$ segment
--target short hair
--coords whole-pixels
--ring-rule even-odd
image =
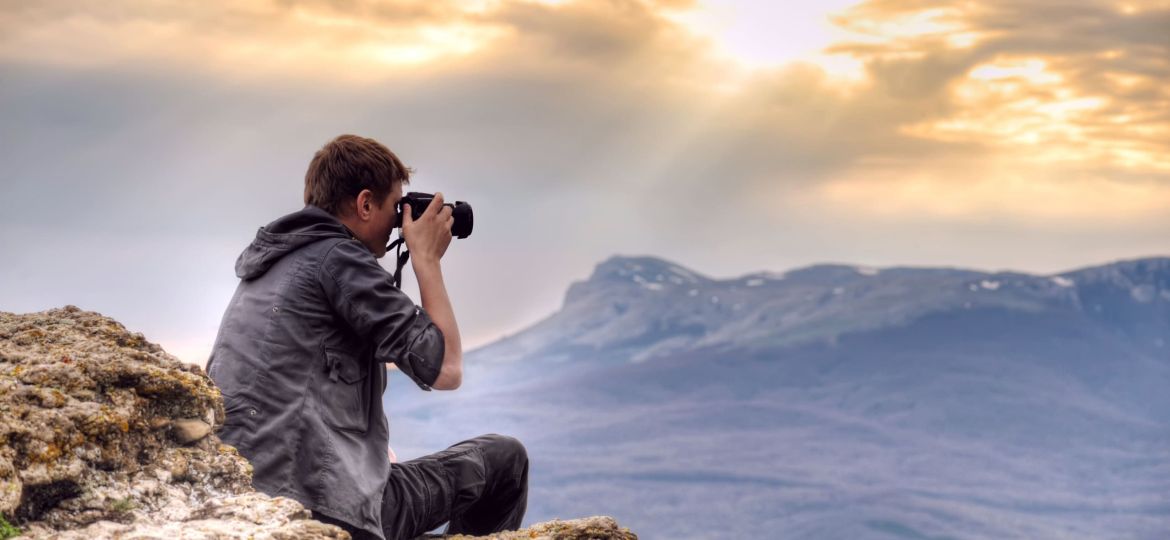
[[[305,204],[320,207],[336,217],[349,212],[346,203],[354,199],[363,189],[371,189],[379,206],[393,188],[393,182],[400,181],[404,184],[409,184],[409,178],[413,170],[403,165],[397,156],[384,145],[372,139],[349,134],[343,134],[326,143],[313,157],[306,172],[304,198]]]

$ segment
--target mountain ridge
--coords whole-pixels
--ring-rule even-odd
[[[795,267],[784,271],[760,270],[726,278],[716,278],[688,268],[683,265],[658,256],[650,255],[613,255],[594,266],[593,273],[586,279],[573,282],[578,283],[594,280],[610,271],[620,270],[622,266],[629,264],[645,264],[657,270],[675,268],[684,273],[710,282],[730,282],[756,278],[782,279],[789,276],[798,275],[827,270],[852,270],[862,275],[875,275],[882,272],[897,271],[947,271],[973,274],[996,275],[1016,275],[1038,277],[1065,277],[1072,274],[1085,274],[1108,269],[1146,264],[1170,265],[1170,256],[1156,255],[1119,259],[1108,262],[1073,267],[1065,270],[1049,273],[1031,272],[1007,268],[994,270],[982,270],[958,266],[906,265],[880,266],[842,262],[824,262]]]
[[[520,331],[470,352],[468,357],[487,362],[510,362],[534,355],[558,360],[598,352],[610,359],[627,356],[637,362],[687,349],[722,345],[729,349],[763,351],[821,341],[830,343],[850,333],[901,324],[934,313],[965,309],[998,308],[1027,311],[1079,310],[1108,324],[1109,317],[1148,317],[1153,311],[1157,322],[1168,316],[1161,306],[1170,301],[1170,256],[1129,259],[1050,274],[1031,274],[1013,271],[990,272],[950,267],[899,266],[880,268],[859,265],[817,264],[782,272],[755,272],[732,278],[714,279],[662,258],[650,256],[613,256],[596,265],[591,277],[570,284],[560,310]]]
[[[420,395],[401,377],[391,380],[394,444],[407,455],[490,429],[523,439],[534,459],[533,494],[565,493],[561,498],[537,497],[533,515],[605,513],[664,538],[773,537],[779,529],[795,537],[918,540],[922,538],[991,538],[1036,539],[1119,537],[1162,538],[1170,527],[1170,470],[1165,451],[1170,441],[1170,257],[1127,260],[1046,275],[923,268],[886,269],[832,264],[716,281],[667,260],[607,258],[594,279],[575,283],[571,301],[541,322],[465,357],[465,385],[454,395]],[[645,501],[671,501],[647,507]]]

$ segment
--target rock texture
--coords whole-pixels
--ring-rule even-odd
[[[21,315],[0,312],[0,512],[29,538],[347,538],[340,528],[307,519],[310,513],[294,500],[268,497],[251,489],[251,466],[230,446],[221,443],[210,430],[225,417],[219,392],[199,367],[182,362],[110,318],[71,307]]]
[[[225,419],[219,391],[198,366],[187,364],[112,319],[68,305],[64,308],[22,315],[0,312],[0,539],[11,537],[18,527],[24,538],[101,539],[342,539],[350,536],[339,528],[310,519],[310,513],[295,500],[264,495],[251,488],[251,465],[232,447],[220,442],[213,429]],[[544,522],[522,531],[497,534],[491,538],[636,539],[607,516],[577,520]]]
[[[595,516],[587,518],[568,520],[555,520],[539,523],[520,531],[507,531],[484,537],[476,537],[464,535],[449,535],[443,536],[429,535],[424,538],[441,538],[447,540],[472,540],[479,539],[508,540],[637,540],[637,536],[628,530],[619,526],[613,518],[606,516]]]

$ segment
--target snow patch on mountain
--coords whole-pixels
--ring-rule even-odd
[[[664,286],[663,284],[649,281],[639,275],[633,275],[633,281],[641,286],[642,288],[654,291],[659,291],[663,290]],[[661,281],[662,276],[658,275],[658,280]]]
[[[668,271],[674,275],[672,278],[679,278],[679,279],[689,283],[695,283],[700,281],[700,277],[695,273],[676,265],[668,265]]]
[[[1157,291],[1153,285],[1147,284],[1142,284],[1131,289],[1130,292],[1131,297],[1136,301],[1142,303],[1149,303],[1153,301],[1157,298]]]

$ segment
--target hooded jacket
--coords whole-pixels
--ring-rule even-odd
[[[383,537],[381,518],[382,491],[389,476],[388,425],[381,398],[386,386],[385,362],[392,362],[421,388],[429,391],[439,374],[444,354],[444,337],[425,312],[392,283],[392,277],[352,232],[328,212],[311,205],[260,228],[255,239],[239,256],[234,270],[241,280],[225,312],[208,364],[208,373],[223,394],[226,417],[218,435],[253,464],[253,487],[269,495],[293,498],[309,508]]]

